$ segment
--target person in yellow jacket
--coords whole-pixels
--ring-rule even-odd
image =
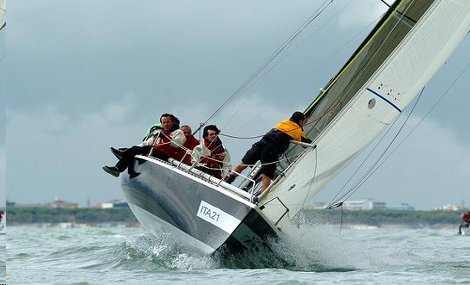
[[[244,156],[241,163],[236,166],[231,174],[225,178],[225,182],[232,183],[237,175],[243,171],[248,165],[254,165],[257,161],[261,161],[262,165],[260,172],[262,179],[262,193],[269,186],[274,176],[276,168],[276,163],[281,155],[288,149],[291,139],[300,142],[311,143],[312,141],[306,137],[303,131],[303,127],[306,122],[306,118],[303,113],[298,111],[293,113],[291,117],[280,122],[249,149]]]

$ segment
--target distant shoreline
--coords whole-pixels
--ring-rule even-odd
[[[82,224],[91,225],[101,225],[110,224],[131,226],[138,226],[139,224],[128,207],[120,208],[101,209],[89,208],[66,209],[62,208],[21,207],[7,208],[6,223],[7,221],[7,226],[24,225],[35,225],[39,226],[56,225],[62,225],[66,228],[67,224],[71,225],[78,225]]]
[[[385,226],[428,227],[451,227],[460,224],[460,212],[456,211],[411,211],[389,210],[345,210],[336,209],[332,210],[305,210],[298,217],[298,223],[344,225]],[[48,227],[48,226],[71,227],[77,227],[84,225],[101,227],[112,226],[137,227],[140,225],[128,207],[104,209],[86,208],[71,209],[53,208],[29,207],[13,207],[7,209],[7,226],[13,226],[30,225]]]

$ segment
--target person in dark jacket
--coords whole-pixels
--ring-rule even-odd
[[[151,133],[146,135],[145,140],[142,144],[130,147],[130,148],[117,149],[112,147],[110,148],[113,153],[119,160],[115,166],[104,166],[102,170],[118,178],[119,174],[127,169],[132,179],[138,175],[132,168],[132,161],[135,155],[146,155],[155,157],[166,161],[170,157],[174,157],[178,148],[184,143],[185,139],[183,132],[179,128],[179,120],[172,114],[164,113],[160,118],[161,128],[155,127]]]
[[[235,167],[230,175],[226,177],[225,181],[228,183],[232,183],[237,175],[243,171],[247,166],[254,165],[257,161],[261,161],[262,165],[260,172],[262,180],[262,193],[266,190],[270,184],[274,176],[276,168],[276,164],[280,156],[288,149],[291,139],[300,142],[311,143],[312,141],[306,137],[303,131],[303,127],[306,122],[306,118],[303,113],[298,111],[293,113],[291,117],[280,122],[276,126],[263,136],[261,140],[256,143],[247,151],[240,164]]]

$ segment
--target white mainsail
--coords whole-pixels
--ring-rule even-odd
[[[416,96],[451,54],[470,29],[470,0],[405,0],[396,2],[374,30],[344,67],[306,111],[309,120],[316,122],[306,129],[317,148],[308,149],[285,171],[285,175],[276,182],[263,200],[266,206],[263,212],[273,221],[277,221],[285,209],[289,209],[289,215],[291,219],[301,208],[306,199],[313,196],[362,150],[389,125]],[[290,220],[283,218],[280,225]]]

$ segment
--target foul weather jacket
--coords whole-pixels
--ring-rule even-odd
[[[264,135],[261,141],[265,143],[269,143],[274,145],[276,149],[278,154],[283,154],[288,148],[291,140],[295,140],[301,142],[311,143],[312,141],[306,137],[303,131],[302,127],[293,121],[287,119],[278,123],[274,128]]]

